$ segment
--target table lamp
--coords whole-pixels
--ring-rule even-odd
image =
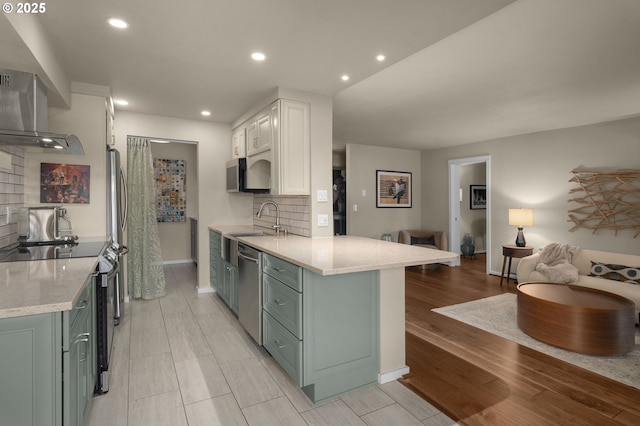
[[[528,208],[519,208],[517,209],[509,209],[509,225],[516,226],[518,227],[518,232],[517,237],[515,243],[517,247],[522,247],[526,246],[525,238],[523,232],[523,226],[533,226],[533,210]]]

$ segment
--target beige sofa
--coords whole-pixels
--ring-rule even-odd
[[[578,280],[575,285],[598,289],[614,293],[632,300],[636,306],[636,321],[639,321],[638,316],[640,312],[640,284],[631,284],[624,282],[603,278],[595,276],[591,276],[592,261],[603,264],[624,265],[629,267],[640,268],[640,255],[623,254],[585,249],[580,249],[571,263],[578,269]],[[539,252],[534,254],[520,259],[517,269],[517,279],[519,283],[530,281],[535,281],[544,282],[548,281],[544,275],[540,272],[536,271],[536,265],[538,264]],[[640,282],[640,279],[636,279],[635,282]]]
[[[401,243],[434,249],[443,250],[447,251],[448,247],[446,233],[442,231],[416,230],[400,230],[398,237],[398,242]],[[418,266],[422,269],[436,269],[440,264],[427,264]]]
[[[401,243],[441,250],[448,250],[446,233],[442,231],[414,230],[403,230],[399,232],[398,238],[398,242]]]

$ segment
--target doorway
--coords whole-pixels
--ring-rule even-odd
[[[481,241],[475,240],[482,245],[486,253],[486,273],[490,273],[491,267],[491,189],[491,156],[480,156],[449,160],[449,250],[460,254],[461,230],[463,222],[462,209],[476,210],[483,204],[474,202],[471,191],[484,186],[484,224],[475,224],[472,227],[482,229],[482,225],[484,225],[484,234]],[[464,167],[484,164],[484,183],[478,181],[478,185],[470,185],[467,180],[462,186],[462,179]],[[460,266],[460,258],[451,264],[455,266]]]

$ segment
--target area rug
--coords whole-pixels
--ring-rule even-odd
[[[640,389],[640,334],[636,329],[635,350],[623,356],[595,356],[585,355],[568,351],[545,344],[532,338],[520,330],[517,325],[517,295],[510,293],[486,298],[470,302],[433,309],[433,311],[446,316],[525,346],[633,387]]]

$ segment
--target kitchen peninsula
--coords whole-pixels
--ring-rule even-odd
[[[236,235],[238,241],[255,248],[263,253],[263,345],[313,402],[320,402],[357,388],[377,382],[383,383],[397,379],[408,372],[405,356],[405,328],[404,267],[432,263],[443,263],[457,259],[455,253],[354,236],[343,236],[324,238],[308,238],[295,235],[281,236],[270,235],[250,236],[245,234],[264,229],[247,226],[209,226],[212,248],[212,258],[216,256],[213,251],[222,235]],[[283,279],[278,278],[277,272],[283,273]],[[292,306],[291,311],[285,311],[286,306]]]

